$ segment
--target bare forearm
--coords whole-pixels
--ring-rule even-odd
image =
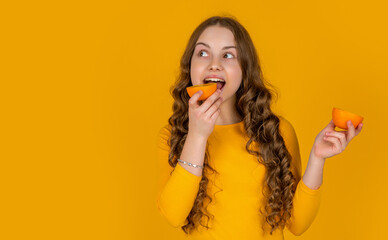
[[[182,152],[180,156],[180,159],[193,164],[199,165],[203,165],[206,147],[207,139],[193,135],[189,132],[183,147]],[[203,169],[190,166],[187,165],[180,162],[177,163],[179,164],[188,171],[197,176],[202,176]]]
[[[309,188],[314,190],[318,189],[321,185],[323,181],[323,171],[325,160],[317,157],[313,154],[313,150],[312,152],[311,150],[308,163],[305,172],[303,176],[303,181]]]

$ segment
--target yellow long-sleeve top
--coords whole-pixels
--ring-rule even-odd
[[[262,191],[265,180],[265,167],[257,161],[256,156],[249,154],[245,148],[247,140],[243,122],[227,125],[215,125],[213,132],[208,139],[210,159],[209,163],[219,174],[208,175],[209,181],[207,192],[213,199],[207,209],[210,213],[214,215],[214,219],[210,218],[208,224],[209,230],[201,226],[194,232],[186,237],[191,240],[198,239],[204,240],[211,239],[219,240],[236,239],[252,240],[265,239],[283,239],[283,229],[278,228],[272,235],[262,229],[264,219],[259,210],[264,205],[264,198]],[[174,170],[168,163],[168,156],[170,148],[167,142],[170,135],[170,126],[167,125],[160,129],[157,140],[158,150],[158,162],[161,172],[159,187],[156,203],[160,214],[174,227],[180,227],[188,223],[186,219],[192,208],[199,189],[199,184],[202,177],[194,175],[177,163]],[[322,184],[319,189],[313,190],[306,186],[301,177],[301,160],[297,137],[293,127],[289,121],[280,116],[279,130],[292,157],[291,170],[298,182],[296,191],[293,200],[292,216],[286,225],[287,229],[295,235],[299,235],[306,231],[312,223],[319,209],[322,190]],[[202,222],[206,225],[206,221]]]

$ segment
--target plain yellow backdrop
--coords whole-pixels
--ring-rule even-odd
[[[156,134],[171,115],[172,101],[169,90],[178,73],[180,58],[190,35],[198,24],[212,15],[229,14],[234,16],[246,27],[256,46],[265,76],[277,88],[279,98],[274,105],[275,112],[283,115],[292,123],[297,133],[301,150],[303,173],[315,136],[330,122],[332,108],[337,107],[362,115],[364,119],[364,127],[360,135],[353,139],[344,152],[326,160],[323,182],[326,186],[320,211],[312,226],[299,238],[285,231],[286,239],[387,239],[388,189],[386,185],[388,168],[387,145],[388,67],[387,4],[383,1],[310,1],[306,0],[288,1],[201,1],[45,1],[3,2],[0,9],[0,81],[1,118],[0,173],[0,239],[183,239],[183,232],[170,226],[157,212],[155,202],[158,173],[155,162]]]

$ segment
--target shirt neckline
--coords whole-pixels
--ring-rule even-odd
[[[243,120],[241,121],[236,123],[224,125],[215,125],[214,127],[218,129],[219,128],[226,128],[231,127],[238,126],[242,125],[244,121]]]

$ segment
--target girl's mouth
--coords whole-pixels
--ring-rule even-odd
[[[214,82],[212,83],[217,83],[217,89],[223,89],[223,87],[224,87],[226,83],[223,79],[213,78],[206,78],[205,80],[204,78],[204,83],[209,83]]]
[[[225,85],[225,83],[223,82],[217,82],[217,89],[223,89],[223,88]]]

